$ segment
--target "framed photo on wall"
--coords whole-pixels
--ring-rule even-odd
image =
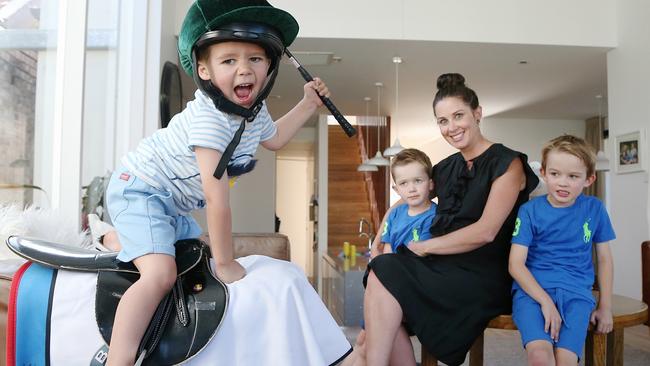
[[[630,133],[616,136],[615,142],[616,146],[616,162],[617,174],[644,171],[645,157],[645,135],[644,130],[641,130]]]

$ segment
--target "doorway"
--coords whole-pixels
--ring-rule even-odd
[[[313,275],[314,271],[313,257],[314,233],[314,225],[313,214],[310,218],[310,204],[313,200],[315,183],[314,174],[314,140],[307,140],[295,139],[276,153],[276,214],[279,220],[279,232],[288,236],[290,243],[291,261],[302,268],[313,284],[316,280]]]

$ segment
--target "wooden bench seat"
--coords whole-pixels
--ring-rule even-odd
[[[613,295],[613,316],[614,320],[613,331],[608,334],[596,334],[590,325],[585,344],[585,366],[623,366],[623,354],[624,328],[636,325],[642,324],[648,320],[648,307],[644,302],[620,295]],[[475,341],[470,351],[469,366],[482,366],[484,353],[484,334]],[[518,330],[510,315],[500,315],[490,321],[487,328],[494,329]],[[432,366],[437,365],[437,360],[422,347],[422,366]]]

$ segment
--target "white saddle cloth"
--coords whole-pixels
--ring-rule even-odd
[[[229,294],[229,304],[222,324],[217,334],[208,345],[184,365],[279,365],[296,366],[333,364],[350,351],[351,346],[300,269],[289,262],[256,255],[237,259],[247,271],[246,277],[228,286]],[[94,354],[104,343],[97,329],[94,312],[96,274],[59,270],[57,277],[53,300],[50,332],[50,360],[52,365],[89,365]]]

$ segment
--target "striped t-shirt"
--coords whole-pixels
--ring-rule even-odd
[[[213,149],[223,153],[239,127],[243,117],[225,113],[216,109],[212,101],[198,89],[194,100],[189,102],[184,110],[173,117],[167,128],[158,130],[152,135],[142,140],[136,149],[122,158],[122,164],[132,173],[155,188],[170,192],[173,196],[176,204],[181,212],[186,213],[204,206],[205,202],[198,165],[194,151],[195,146]],[[277,128],[273,122],[264,103],[254,121],[247,123],[239,144],[236,148],[229,162],[228,166],[245,165],[251,161],[260,142],[271,138],[277,133]]]

